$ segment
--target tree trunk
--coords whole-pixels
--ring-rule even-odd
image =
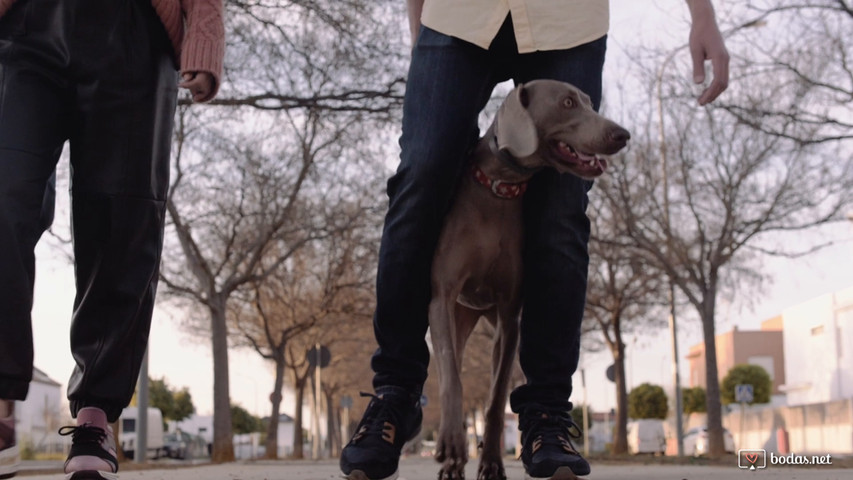
[[[214,390],[213,394],[214,418],[213,426],[214,432],[212,461],[217,463],[234,461],[233,437],[230,406],[229,385],[229,373],[228,350],[227,329],[225,311],[225,301],[221,298],[216,304],[209,307],[211,317],[212,343],[213,354]]]
[[[709,458],[721,458],[724,453],[720,392],[717,364],[715,329],[715,291],[712,287],[704,296],[701,310],[705,350],[706,386],[707,420],[709,448]]]
[[[340,451],[340,429],[338,409],[334,408],[334,396],[333,392],[323,391],[326,401],[327,423],[327,445],[330,457],[336,457],[338,452]]]
[[[294,426],[294,443],[293,458],[298,459],[304,459],[304,451],[303,444],[304,440],[303,435],[303,417],[302,408],[304,400],[304,393],[306,384],[307,374],[306,377],[302,379],[297,379],[295,386],[295,403]]]
[[[621,334],[617,328],[615,334],[615,343],[613,347],[614,365],[614,376],[616,391],[616,420],[613,433],[612,453],[618,455],[624,454],[628,453],[627,433],[628,407],[627,381],[625,373],[625,346],[622,340]]]
[[[284,349],[282,344],[280,349],[276,351],[275,358],[275,371],[274,388],[270,398],[272,407],[270,421],[267,430],[267,436],[265,444],[265,458],[270,459],[278,459],[278,441],[277,443],[281,403],[282,399],[282,391],[284,380],[285,368]]]

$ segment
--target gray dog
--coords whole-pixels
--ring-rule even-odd
[[[439,479],[462,479],[467,457],[460,374],[465,343],[482,315],[495,330],[490,401],[487,411],[478,479],[489,480],[505,479],[500,438],[504,429],[504,413],[508,392],[510,371],[517,350],[522,278],[522,197],[529,179],[539,170],[547,167],[588,179],[601,175],[608,164],[597,155],[611,155],[622,149],[630,138],[628,131],[594,111],[588,96],[570,84],[548,80],[537,80],[518,86],[506,98],[491,126],[472,152],[470,175],[460,181],[457,194],[445,221],[432,266],[432,298],[429,309],[430,330],[440,378],[441,420],[435,459],[441,464]],[[561,478],[576,478],[570,471],[561,473]]]

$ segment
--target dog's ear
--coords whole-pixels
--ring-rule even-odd
[[[534,122],[527,110],[529,100],[527,89],[524,84],[519,84],[508,96],[498,111],[494,124],[498,149],[508,151],[513,157],[523,158],[533,154],[538,149],[538,136]]]

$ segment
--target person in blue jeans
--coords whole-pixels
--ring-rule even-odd
[[[342,451],[340,465],[344,476],[352,480],[388,480],[396,477],[402,445],[419,433],[422,415],[419,402],[430,356],[425,339],[428,323],[431,263],[444,218],[457,183],[466,168],[467,152],[478,137],[478,116],[498,83],[511,79],[517,84],[540,78],[569,82],[588,94],[597,110],[600,105],[608,23],[608,2],[604,0],[409,0],[409,19],[414,43],[403,110],[400,165],[386,187],[390,201],[380,248],[374,328],[379,347],[372,358],[375,392],[351,440]],[[528,478],[553,478],[558,468],[567,465],[576,476],[590,473],[589,463],[570,445],[572,376],[578,366],[581,326],[587,285],[589,222],[585,212],[592,182],[546,168],[534,176],[524,197],[524,295],[519,356],[527,382],[510,393],[511,410],[519,414],[522,437],[522,459]],[[717,25],[711,0],[687,0],[693,21],[690,40],[695,82],[704,82],[704,61],[712,61],[714,79],[699,98],[700,105],[712,101],[726,88],[728,80],[728,54]]]

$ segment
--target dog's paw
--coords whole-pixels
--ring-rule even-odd
[[[438,475],[438,480],[460,480],[464,479],[464,468],[467,461],[467,452],[465,434],[461,429],[457,431],[440,431],[436,445],[435,460],[442,464],[441,468]]]
[[[448,465],[448,461],[444,463],[439,471],[438,476],[438,480],[464,480],[464,463],[458,465],[456,464]]]
[[[444,431],[440,433],[437,440],[434,458],[440,463],[445,463],[445,461],[451,461],[464,465],[467,461],[467,452],[465,435],[463,431],[451,432]]]
[[[489,461],[484,458],[480,463],[478,470],[478,480],[506,480],[505,471],[501,461]]]

